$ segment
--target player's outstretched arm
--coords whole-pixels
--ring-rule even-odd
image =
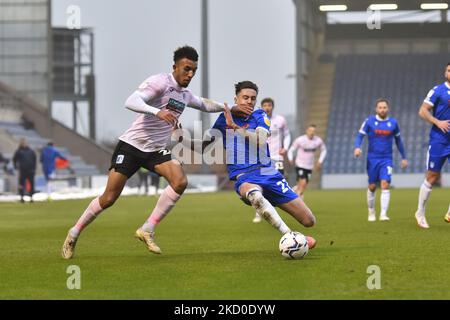
[[[424,102],[420,108],[419,111],[419,116],[423,119],[432,124],[436,126],[442,131],[445,133],[450,132],[450,120],[439,120],[432,115],[430,111],[433,107],[433,106],[425,102]]]
[[[240,135],[249,139],[249,142],[260,147],[265,145],[267,143],[267,139],[270,133],[264,129],[259,127],[253,132],[247,130],[235,124],[231,115],[230,109],[229,109],[227,104],[225,102],[225,108],[224,113],[226,121],[227,126],[235,130]]]
[[[199,110],[199,111],[211,113],[222,112],[225,110],[224,104],[215,101],[207,98],[199,97],[193,95],[188,103],[188,107],[190,107]],[[234,105],[230,108],[232,114],[239,116],[248,116],[253,112],[253,108],[246,106],[240,106]]]
[[[166,110],[159,109],[150,105],[145,102],[151,98],[147,94],[141,91],[136,91],[128,97],[125,103],[125,107],[130,110],[138,113],[147,114],[153,114],[158,118],[167,122],[170,124],[175,126],[178,120],[170,111]]]

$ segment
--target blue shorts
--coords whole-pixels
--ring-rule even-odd
[[[393,167],[392,159],[367,159],[367,166],[368,180],[369,184],[373,184],[380,181],[384,180],[389,183],[391,182],[391,178]]]
[[[241,175],[237,180],[234,187],[236,191],[240,197],[239,189],[243,183],[250,183],[255,184],[261,187],[263,191],[263,195],[273,206],[277,206],[281,204],[287,203],[298,198],[298,196],[291,188],[288,184],[284,177],[276,170],[273,167],[270,172],[266,172],[262,173],[260,169]],[[263,169],[266,171],[268,169]]]
[[[450,158],[450,145],[448,144],[437,142],[430,142],[429,147],[427,155],[427,170],[435,172],[441,172],[442,168],[446,161],[446,160]]]

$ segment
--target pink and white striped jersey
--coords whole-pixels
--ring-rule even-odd
[[[159,109],[168,110],[178,119],[183,112],[186,106],[198,109],[202,106],[202,99],[194,95],[189,89],[181,87],[170,73],[161,73],[148,78],[139,86],[138,91],[146,97],[145,102],[154,107]],[[140,114],[136,119],[131,126],[119,139],[127,143],[144,152],[154,152],[165,148],[171,136],[173,126],[152,114]]]
[[[280,115],[273,115],[270,119],[271,124],[270,125],[270,131],[271,135],[269,136],[267,141],[269,146],[270,156],[272,160],[277,161],[283,161],[283,156],[279,154],[280,149],[283,148],[288,149],[290,142],[290,134],[286,119]]]
[[[295,140],[292,145],[288,152],[288,157],[291,162],[293,158],[295,150],[297,153],[295,160],[295,164],[296,166],[304,169],[313,170],[314,166],[314,159],[315,151],[320,147],[320,152],[319,163],[323,163],[327,152],[326,147],[323,141],[319,136],[315,136],[311,139],[306,135],[302,135]]]

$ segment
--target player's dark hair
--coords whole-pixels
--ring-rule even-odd
[[[307,128],[311,127],[315,128],[318,127],[314,124],[309,124]]]
[[[450,66],[450,62],[448,62],[447,67]]]
[[[385,98],[380,98],[375,101],[375,105],[376,107],[379,103],[384,102],[389,106],[390,106],[389,100],[388,100]]]
[[[261,102],[261,106],[266,103],[271,103],[273,108],[274,106],[275,108],[275,104],[273,99],[269,97],[264,98]]]
[[[250,81],[242,81],[235,84],[235,94],[238,95],[241,90],[246,89],[252,89],[256,91],[258,94],[258,88],[256,84]]]
[[[184,46],[179,48],[174,51],[174,55],[173,59],[175,63],[179,60],[185,58],[197,62],[198,60],[198,55],[197,51],[193,47],[186,45]]]

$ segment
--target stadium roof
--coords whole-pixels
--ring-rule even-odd
[[[435,8],[434,10],[439,10],[438,8],[445,10],[448,10],[450,7],[450,1],[436,0],[312,0],[318,8],[321,6],[339,5],[341,7],[334,7],[339,11],[366,11],[371,5],[376,4],[385,5],[389,4],[392,9],[389,10],[431,10]],[[440,4],[440,6],[430,6],[430,4]],[[423,4],[427,4],[424,7]],[[326,8],[326,7],[322,7],[322,9]],[[327,7],[333,9],[333,7]]]

